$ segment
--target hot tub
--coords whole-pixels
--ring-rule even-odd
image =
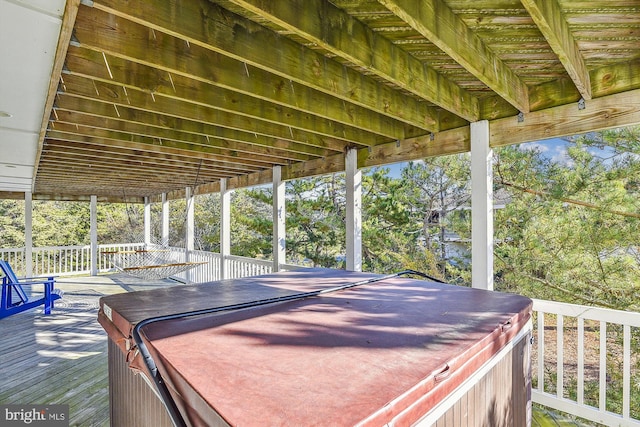
[[[187,425],[291,426],[412,425],[472,426],[477,425],[530,426],[530,367],[529,363],[531,300],[525,297],[397,277],[312,297],[223,312],[154,322],[142,327],[143,339],[180,414]],[[109,335],[109,354],[111,421],[112,426],[157,426],[173,425],[150,380],[132,338],[132,327],[147,318],[299,294],[378,277],[372,274],[323,269],[307,269],[248,278],[114,295],[101,298],[99,320]]]

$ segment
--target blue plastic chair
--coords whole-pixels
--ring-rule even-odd
[[[63,292],[58,289],[54,289],[54,278],[52,277],[40,280],[24,280],[20,281],[7,261],[0,260],[0,270],[3,274],[2,281],[2,292],[0,306],[0,319],[34,308],[40,305],[44,305],[44,315],[50,314],[56,300],[62,298]],[[36,299],[30,299],[22,287],[24,285],[44,285],[44,297]]]

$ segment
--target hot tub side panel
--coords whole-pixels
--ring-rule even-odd
[[[163,404],[143,378],[141,374],[137,374],[131,370],[125,360],[125,356],[117,345],[110,339],[108,345],[110,400],[110,418],[112,427],[151,427],[173,427],[173,424]]]
[[[419,427],[455,427],[478,426],[515,427],[531,427],[531,371],[530,362],[531,334],[529,330],[507,353],[489,362],[492,368],[482,370],[476,375],[469,378],[466,384],[461,385],[459,393],[455,392],[429,415],[415,425]]]

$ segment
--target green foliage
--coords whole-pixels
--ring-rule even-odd
[[[25,243],[24,224],[24,201],[4,200],[0,200],[0,247],[7,248],[11,248],[24,247]]]
[[[290,262],[309,263],[314,266],[335,267],[345,267],[340,257],[345,251],[345,225],[344,174],[335,174],[327,176],[295,180],[287,182],[286,189],[287,193],[286,210],[286,243],[287,257]]]
[[[59,246],[85,244],[89,243],[89,203],[55,201],[51,202],[33,201],[33,246]]]
[[[273,229],[271,188],[259,188],[238,190],[233,193],[231,207],[231,247],[234,254],[255,258],[271,258]]]
[[[640,307],[639,199],[638,173],[640,165],[640,153],[623,150],[638,150],[638,141],[621,140],[621,134],[626,138],[639,135],[636,131],[611,131],[575,138],[568,151],[566,163],[544,161],[538,152],[512,147],[499,149],[496,164],[498,188],[509,193],[512,199],[505,208],[496,212],[496,259],[497,289],[512,291],[539,298],[590,304],[637,311]],[[612,149],[593,151],[594,147],[605,148],[604,141],[615,142]]]

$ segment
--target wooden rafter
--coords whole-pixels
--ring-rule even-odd
[[[135,120],[135,117],[126,115],[128,110],[120,110],[121,117],[104,116],[94,115],[92,111],[65,110],[59,105],[54,111],[55,119],[50,123],[50,128],[54,130],[65,124],[72,126],[78,131],[84,128],[99,129],[109,131],[120,131],[129,135],[125,140],[134,141],[141,137],[150,143],[166,149],[179,149],[190,150],[197,156],[199,152],[206,153],[226,153],[235,158],[248,154],[267,158],[279,158],[285,161],[304,161],[331,153],[314,147],[300,146],[294,146],[287,141],[282,141],[240,131],[229,131],[217,129],[212,129],[213,133],[206,133],[209,129],[205,128],[199,132],[196,126],[189,126],[190,122],[167,119],[164,125],[160,123],[156,127]],[[77,123],[83,123],[81,128]]]
[[[428,104],[402,94],[310,49],[282,37],[241,17],[231,13],[206,0],[200,0],[182,3],[178,14],[167,1],[160,0],[147,1],[135,4],[121,0],[102,0],[94,2],[95,8],[183,40],[183,44],[195,45],[239,61],[242,66],[249,65],[326,94],[429,131],[438,130],[438,113]],[[136,42],[132,38],[128,43],[121,38],[113,45],[122,46]],[[141,54],[149,54],[148,50],[140,46]],[[129,50],[136,51],[128,45]]]
[[[122,119],[134,122],[142,121],[146,123],[160,127],[167,126],[172,129],[178,129],[188,132],[198,133],[204,135],[218,136],[226,139],[227,134],[235,135],[236,129],[222,129],[214,124],[192,120],[186,118],[163,114],[159,111],[148,111],[132,108],[123,104],[119,106],[106,102],[64,94],[58,94],[56,109],[81,112],[86,114],[115,119]],[[327,140],[314,135],[309,135],[291,130],[287,133],[282,130],[282,137],[261,134],[244,130],[247,134],[247,142],[251,143],[255,140],[259,143],[259,138],[251,138],[251,135],[264,136],[275,142],[274,147],[282,147],[295,152],[322,156],[335,151],[320,147]]]
[[[545,37],[563,65],[578,90],[584,99],[588,100],[592,98],[591,86],[589,73],[566,21],[563,13],[556,0],[521,0],[521,1],[542,33]]]
[[[486,44],[474,33],[470,31],[465,23],[453,13],[442,0],[378,0],[422,35],[432,42],[472,74],[520,111],[525,112],[530,111],[529,104],[528,88],[517,75],[498,58]]]
[[[162,96],[210,106],[242,115],[257,117],[261,120],[269,119],[294,127],[304,126],[305,120],[313,124],[326,123],[332,127],[334,133],[350,133],[352,128],[372,133],[373,137],[368,139],[375,143],[378,134],[388,138],[397,138],[419,131],[411,126],[379,114],[372,113],[359,106],[351,105],[345,110],[345,103],[333,100],[333,108],[329,109],[327,105],[332,98],[317,94],[328,101],[323,105],[319,103],[304,109],[299,106],[302,102],[296,103],[295,99],[285,102],[275,99],[278,94],[268,80],[262,80],[259,75],[247,80],[243,74],[232,73],[228,80],[238,80],[235,85],[225,85],[192,75],[188,77],[183,74],[167,71],[165,67],[158,64],[154,67],[103,53],[80,46],[72,46],[67,57],[65,74],[91,78],[98,82],[121,86],[134,91],[152,93]],[[300,94],[308,92],[303,88],[284,88],[285,84],[281,79],[276,84],[283,89],[298,90]],[[189,56],[184,67],[193,70],[202,67],[194,67],[188,62],[196,62]],[[250,87],[240,92],[239,88],[248,80],[252,80]],[[270,94],[271,98],[255,96],[261,90]],[[94,50],[99,47],[91,46]]]
[[[258,0],[230,0],[236,5],[286,29],[350,62],[366,69],[422,98],[434,103],[469,121],[479,120],[478,101],[475,97],[428,66],[373,31],[356,19],[324,0],[300,0],[285,2],[266,2]]]

